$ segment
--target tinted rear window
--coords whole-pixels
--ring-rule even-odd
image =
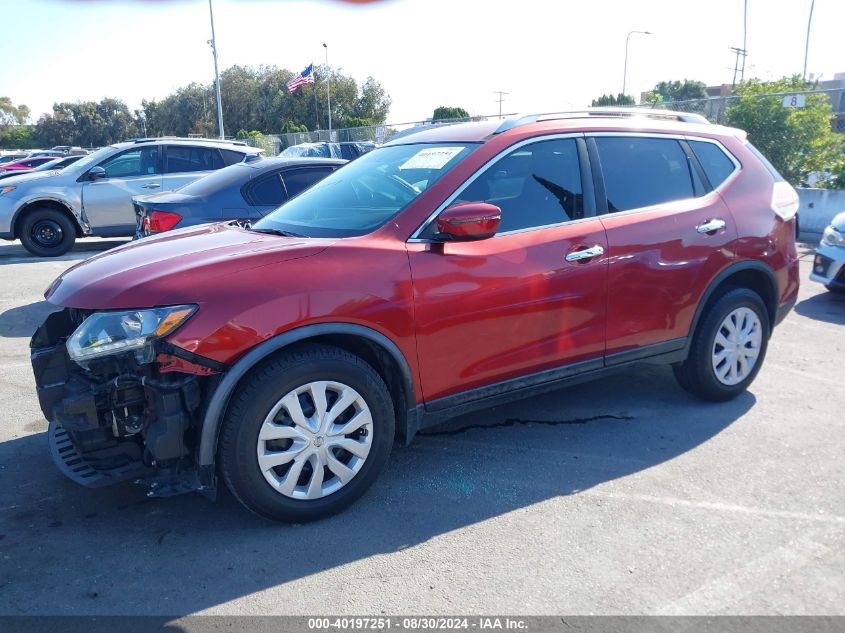
[[[731,160],[717,144],[707,142],[690,140],[689,145],[702,167],[712,187],[717,188],[733,173],[735,166]]]
[[[166,156],[167,164],[166,173],[183,173],[199,171],[209,171],[218,169],[225,166],[217,148],[181,146],[168,146]]]
[[[244,154],[231,150],[221,149],[220,152],[222,156],[224,162],[227,166],[235,164],[241,162],[244,158]]]
[[[246,188],[245,192],[245,196],[250,204],[260,206],[278,206],[286,199],[279,173],[273,173],[260,178]]]
[[[596,142],[604,176],[608,208],[612,212],[640,208],[677,200],[694,197],[694,191],[689,162],[679,143],[673,139],[630,137],[596,137]]]

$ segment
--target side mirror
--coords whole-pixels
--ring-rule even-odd
[[[107,177],[107,172],[103,167],[99,166],[94,166],[88,171],[87,176],[89,180],[94,181]]]
[[[469,241],[486,239],[495,235],[499,228],[501,217],[501,209],[494,205],[482,202],[461,202],[448,207],[437,217],[437,232],[433,237],[440,241]]]

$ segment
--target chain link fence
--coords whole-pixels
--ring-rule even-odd
[[[262,148],[267,156],[276,155],[286,148],[303,143],[324,142],[364,142],[369,141],[379,144],[385,143],[398,133],[413,128],[471,121],[480,121],[508,117],[514,114],[476,116],[464,118],[439,120],[434,123],[430,120],[372,126],[334,129],[330,132],[325,130],[258,136],[238,140],[243,141],[254,147]],[[713,123],[728,124],[728,113],[732,105],[738,102],[740,96],[721,96],[702,99],[668,102],[643,103],[627,107],[662,109],[701,114]],[[830,102],[834,115],[831,125],[834,131],[845,134],[845,89],[832,89],[801,92],[759,94],[754,98],[771,100],[782,107],[801,108],[806,104],[808,98],[814,95],[823,95]]]
[[[399,132],[418,127],[422,129],[434,125],[440,125],[473,121],[482,121],[500,118],[500,115],[483,115],[463,118],[431,120],[358,127],[344,128],[330,130],[320,130],[272,135],[256,136],[236,140],[245,142],[251,146],[264,149],[266,155],[276,155],[287,147],[304,143],[327,142],[373,142],[377,144],[382,144],[388,141]],[[502,119],[512,114],[502,114]]]
[[[741,97],[737,96],[721,96],[702,99],[667,102],[643,103],[629,107],[636,108],[644,108],[661,109],[700,114],[704,116],[713,123],[728,124],[728,112],[731,106],[739,101]],[[800,92],[773,93],[756,95],[753,98],[770,100],[784,108],[803,108],[810,96],[820,95],[826,98],[831,105],[834,115],[831,125],[834,132],[845,133],[845,89],[832,89]]]

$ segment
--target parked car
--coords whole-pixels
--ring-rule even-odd
[[[367,140],[366,142],[346,142],[334,143],[324,142],[304,143],[288,147],[278,154],[281,157],[306,157],[335,158],[347,160],[353,160],[370,151],[376,148],[376,144]]]
[[[0,165],[0,175],[15,172],[13,175],[18,175],[16,173],[27,172],[45,163],[52,161],[56,157],[48,156],[41,156],[39,157],[29,157],[15,161],[11,161]]]
[[[14,162],[27,157],[27,153],[18,152],[16,153],[11,153],[0,156],[0,166],[7,163]]]
[[[672,365],[680,386],[703,400],[726,401],[746,391],[763,363],[772,330],[794,306],[799,284],[793,221],[799,197],[738,130],[702,123],[682,113],[597,111],[441,126],[389,143],[344,166],[249,227],[227,222],[181,229],[127,244],[79,263],[53,282],[44,295],[57,308],[31,339],[33,372],[55,462],[69,478],[92,487],[129,479],[149,482],[151,497],[215,489],[217,472],[244,507],[271,520],[306,521],[338,512],[363,494],[386,464],[396,434],[409,443],[417,432],[455,415],[651,363]]]
[[[833,218],[831,225],[824,230],[822,238],[817,249],[810,278],[825,285],[829,291],[840,293],[845,292],[845,210]]]
[[[347,162],[342,160],[297,158],[268,158],[257,161],[233,165],[207,175],[175,191],[132,198],[136,216],[136,238],[179,228],[223,220],[256,221]]]
[[[28,154],[27,158],[54,158],[59,157],[64,155],[64,152],[55,150],[33,150]]]
[[[62,145],[58,146],[53,146],[52,151],[60,152],[61,154],[66,156],[73,155],[80,155],[78,156],[86,155],[90,152],[80,147],[76,146],[71,146]]]
[[[87,155],[60,172],[33,173],[4,181],[0,187],[0,239],[19,239],[30,253],[40,256],[57,256],[69,251],[78,236],[112,237],[134,235],[135,223],[132,196],[147,192],[172,190],[188,183],[212,171],[258,156],[259,151],[243,143],[202,139],[159,138],[155,139],[137,139],[109,146]]]
[[[37,166],[23,173],[30,173],[48,171],[54,171],[62,169],[80,159],[82,155],[69,155],[69,156],[54,158],[41,163]],[[4,179],[20,175],[21,171],[11,171],[5,172],[0,169],[0,179]]]

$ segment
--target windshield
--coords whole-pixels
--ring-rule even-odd
[[[80,168],[84,170],[111,155],[115,152],[116,148],[112,146],[107,146],[83,157],[75,163],[73,165],[75,169]]]
[[[283,231],[309,237],[347,237],[363,235],[377,229],[401,211],[424,191],[467,156],[476,145],[463,143],[443,143],[439,144],[415,144],[383,147],[370,152],[341,168],[252,225],[254,230]]]

